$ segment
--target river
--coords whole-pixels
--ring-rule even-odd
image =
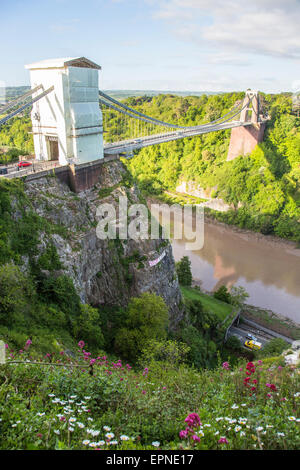
[[[185,247],[186,240],[172,240],[173,253],[176,262],[185,255],[189,256],[192,266],[193,279],[201,282],[202,289],[209,291],[217,290],[223,284],[230,288],[232,285],[243,286],[249,294],[247,303],[261,308],[265,308],[289,318],[300,324],[300,250],[292,243],[248,231],[242,231],[227,225],[211,221],[206,218],[204,225],[204,245],[202,249],[197,251],[187,251]]]

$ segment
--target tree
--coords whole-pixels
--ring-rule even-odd
[[[143,293],[140,297],[131,299],[128,305],[125,327],[120,329],[116,335],[115,344],[115,350],[131,361],[135,361],[142,350],[149,341],[154,339],[159,340],[165,338],[167,334],[168,318],[168,309],[163,299],[155,294],[147,293]]]
[[[233,286],[230,291],[231,300],[231,304],[238,307],[242,307],[242,306],[245,302],[248,297],[249,299],[249,295],[246,291],[244,287],[240,286]]]
[[[180,261],[176,263],[176,270],[178,277],[179,283],[184,286],[190,287],[192,283],[192,282],[191,262],[188,256],[184,256]]]
[[[231,304],[231,297],[230,293],[227,288],[227,287],[223,285],[213,294],[214,298],[215,298],[226,303]]]

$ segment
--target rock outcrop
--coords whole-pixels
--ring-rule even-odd
[[[99,180],[92,189],[75,194],[66,185],[54,177],[44,177],[25,184],[25,191],[31,202],[36,213],[55,224],[62,226],[62,234],[41,234],[38,248],[39,254],[43,252],[49,242],[53,243],[63,266],[61,271],[72,279],[82,302],[94,305],[126,305],[131,296],[137,296],[146,291],[154,292],[165,300],[170,312],[170,327],[174,326],[182,317],[181,298],[171,246],[169,242],[163,239],[153,240],[102,240],[97,237],[96,228],[99,221],[96,212],[100,204],[109,203],[118,206],[119,196],[127,196],[130,203],[142,203],[141,196],[137,188],[130,179],[126,169],[120,160],[104,164]],[[157,265],[150,267],[149,260],[157,259],[165,250],[165,256]]]

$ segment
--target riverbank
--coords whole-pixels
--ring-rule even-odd
[[[267,235],[248,229],[241,228],[236,225],[232,225],[221,221],[215,217],[211,210],[205,208],[205,223],[218,226],[224,229],[238,234],[245,240],[249,240],[266,243],[275,248],[281,247],[288,252],[300,258],[300,247],[296,242],[273,235]],[[195,205],[204,202],[205,200],[198,197],[165,191],[162,195],[147,195],[146,198],[148,205],[151,204],[160,203],[186,205]]]

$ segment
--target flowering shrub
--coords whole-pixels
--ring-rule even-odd
[[[299,368],[283,367],[275,363],[271,367],[263,362],[248,363],[236,368],[229,365],[212,371],[196,372],[185,365],[157,362],[145,363],[139,371],[119,360],[110,361],[104,354],[93,358],[83,341],[79,341],[77,359],[70,358],[63,350],[56,354],[50,354],[31,365],[27,365],[31,358],[31,342],[19,352],[6,348],[8,359],[15,362],[2,366],[0,370],[0,449],[224,449],[298,449],[300,444],[299,384],[300,380]]]

